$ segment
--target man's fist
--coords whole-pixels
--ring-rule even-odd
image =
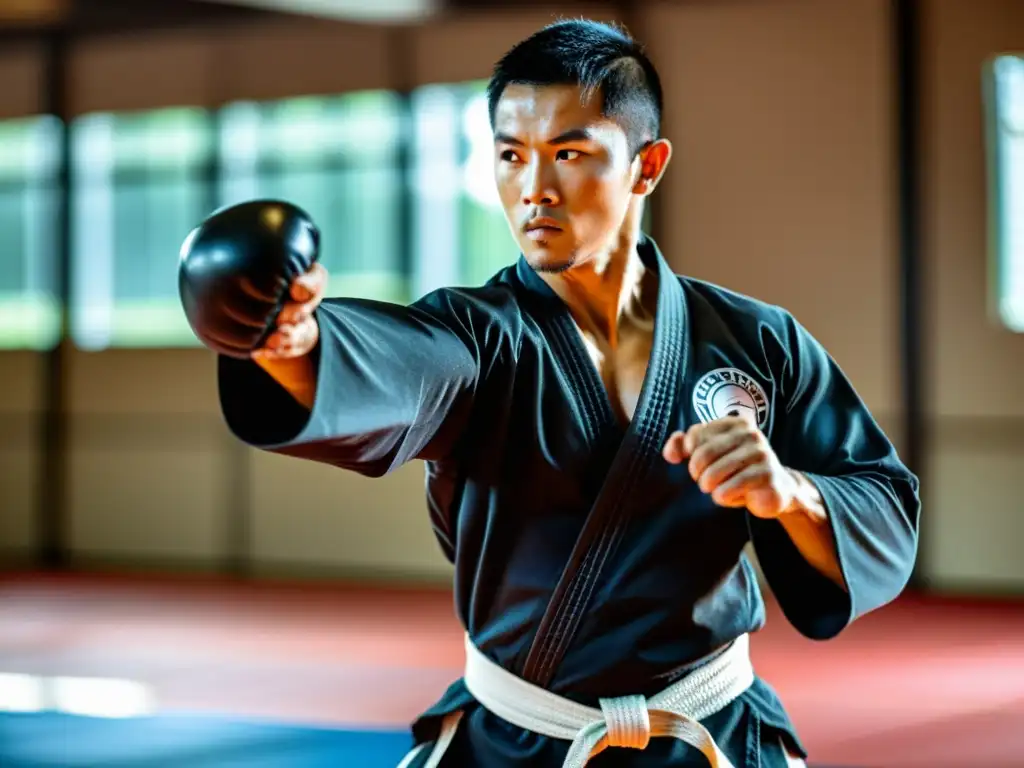
[[[296,281],[309,273],[319,259],[319,230],[305,211],[290,203],[270,200],[255,200],[223,208],[214,212],[189,234],[181,248],[179,270],[179,291],[184,312],[196,336],[210,349],[222,355],[246,359],[265,344],[278,325],[280,312],[292,299]],[[308,328],[301,346],[309,346]],[[298,343],[288,343],[290,350],[299,347]]]
[[[253,352],[253,357],[260,360],[278,360],[304,356],[314,349],[319,340],[319,327],[312,314],[324,298],[328,277],[327,270],[319,263],[315,263],[308,271],[294,280],[289,289],[289,298],[284,304],[276,320],[274,328],[262,347]]]
[[[746,508],[758,518],[775,518],[791,509],[795,503],[799,488],[798,476],[781,464],[767,439],[752,420],[745,417],[728,417],[695,425],[685,432],[677,431],[669,437],[663,449],[663,457],[673,465],[687,461],[690,474],[704,493],[710,494],[715,503],[723,507]]]

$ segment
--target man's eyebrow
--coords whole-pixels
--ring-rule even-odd
[[[590,141],[594,139],[593,135],[587,128],[575,128],[566,131],[550,140],[548,144],[556,145],[578,141]]]
[[[523,142],[510,135],[501,133],[496,133],[494,137],[495,143],[507,144],[515,146],[523,146]]]
[[[547,144],[554,145],[558,145],[578,141],[589,141],[594,140],[593,134],[585,128],[574,128],[568,130],[549,140]],[[496,143],[506,144],[514,146],[523,146],[523,142],[515,137],[508,134],[500,133],[496,133],[494,139]]]

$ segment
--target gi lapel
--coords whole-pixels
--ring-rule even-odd
[[[678,403],[688,349],[685,334],[685,299],[679,282],[652,241],[644,237],[638,250],[647,265],[658,269],[659,285],[651,356],[634,416],[624,435],[542,619],[524,666],[522,678],[539,686],[549,687],[563,656],[573,640],[604,567],[615,552],[629,518],[631,497],[650,469],[656,464],[669,431],[670,417]],[[537,319],[565,362],[588,419],[588,434],[594,447],[598,446],[598,428],[613,419],[607,394],[575,328],[570,313],[559,300],[560,310],[552,307]],[[520,277],[538,291],[537,283],[554,295],[532,270],[520,261]]]

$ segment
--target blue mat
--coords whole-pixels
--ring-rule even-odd
[[[52,713],[0,715],[0,767],[5,768],[348,768],[395,768],[412,744],[408,731],[350,731],[288,726],[268,722],[232,720],[205,716],[161,716],[149,718],[101,719]]]
[[[51,713],[37,714],[4,714],[0,714],[0,768],[395,768],[412,745],[408,731],[352,731],[282,725],[268,722],[235,720],[206,716],[161,716],[148,718],[104,719]]]

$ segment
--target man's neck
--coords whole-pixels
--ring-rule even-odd
[[[620,325],[625,317],[638,320],[653,318],[657,291],[651,291],[653,274],[646,268],[638,252],[639,230],[633,233],[624,233],[609,249],[562,273],[544,274],[543,278],[563,300],[582,329],[598,336],[614,349],[618,345]]]

